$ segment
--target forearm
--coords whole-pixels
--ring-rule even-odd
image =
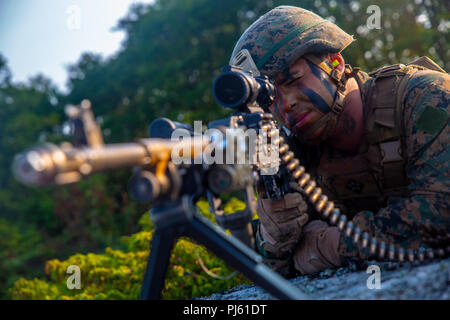
[[[416,250],[420,247],[425,247],[428,245],[423,241],[426,234],[426,226],[435,228],[448,230],[450,223],[450,210],[448,200],[448,195],[430,192],[416,192],[409,198],[404,198],[380,210],[375,214],[369,211],[363,211],[358,213],[352,220],[355,228],[357,227],[364,232],[368,232],[370,237],[375,237],[377,241],[381,241],[408,249]],[[352,239],[342,234],[340,236],[338,252],[343,257],[357,257],[361,259],[368,259],[368,249],[361,248],[360,244],[357,245],[353,243]]]

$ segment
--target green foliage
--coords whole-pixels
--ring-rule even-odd
[[[40,233],[31,225],[25,225],[22,223],[13,223],[7,219],[0,218],[0,259],[1,263],[0,284],[0,295],[5,296],[7,289],[19,278],[18,273],[26,273],[32,276],[38,276],[43,275],[39,261],[39,256],[45,256],[49,257],[52,252],[43,246]],[[28,266],[32,266],[31,270],[28,270]]]
[[[108,248],[101,254],[76,254],[63,261],[55,259],[47,262],[45,266],[47,281],[36,278],[31,280],[19,279],[10,290],[11,298],[16,299],[138,299],[150,247],[150,242],[153,231],[153,226],[147,215],[141,217],[140,224],[144,230],[123,239],[126,249],[122,251]],[[207,251],[204,247],[197,245],[186,239],[179,239],[175,246],[171,257],[163,293],[163,299],[184,299],[194,297],[206,296],[221,290],[226,290],[243,283],[250,283],[242,275],[238,275],[228,280],[220,280],[214,279],[204,273],[197,259],[197,252],[209,270],[224,277],[234,271],[228,267],[219,259]],[[81,289],[68,289],[66,283],[68,278],[67,269],[71,265],[76,265],[80,267],[81,273]],[[211,218],[211,214],[207,211],[208,205],[206,201],[199,201],[199,207],[202,214]],[[243,206],[236,202],[228,207]]]
[[[123,184],[111,181],[115,177],[105,174],[100,174],[76,184],[54,189],[52,194],[54,202],[53,215],[59,220],[59,231],[64,230],[60,240],[66,245],[71,242],[77,242],[82,251],[102,250],[106,245],[113,246],[120,245],[118,240],[122,234],[129,234],[136,231],[137,214],[146,210],[146,207],[130,200]],[[122,174],[130,175],[129,171]]]

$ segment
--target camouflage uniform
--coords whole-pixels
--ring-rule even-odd
[[[427,232],[425,226],[433,226],[437,228],[443,228],[450,233],[450,181],[449,177],[450,167],[449,128],[450,86],[450,75],[430,70],[423,70],[416,73],[408,82],[404,100],[402,104],[401,121],[402,138],[405,149],[405,167],[408,180],[408,193],[398,197],[388,197],[384,206],[382,202],[372,210],[362,210],[354,216],[353,221],[361,230],[365,230],[379,239],[388,243],[394,243],[407,248],[416,249],[420,246],[427,246],[422,241]],[[347,256],[355,256],[354,246],[348,237],[341,236],[339,251],[340,255]],[[363,101],[367,107],[369,88],[373,82],[373,78],[362,72],[362,93]],[[352,208],[357,210],[362,208]]]
[[[382,241],[413,249],[427,245],[424,239],[438,228],[450,233],[450,187],[449,172],[450,152],[448,148],[449,132],[450,76],[445,73],[424,69],[417,71],[406,83],[397,110],[383,104],[395,104],[388,98],[389,94],[396,96],[399,87],[391,86],[387,95],[377,92],[379,73],[369,74],[360,71],[353,74],[360,88],[366,123],[365,140],[357,156],[351,156],[327,146],[313,147],[298,145],[294,147],[300,151],[297,155],[306,168],[315,178],[329,198],[362,230]],[[262,16],[249,27],[240,38],[232,54],[232,59],[242,49],[248,49],[260,73],[274,77],[302,56],[312,53],[338,53],[352,42],[353,38],[335,25],[304,9],[281,5]],[[367,258],[367,251],[357,249],[350,239],[341,232],[337,252],[341,258],[353,257]],[[292,255],[281,254],[275,249],[270,253],[258,246],[267,263],[275,269],[283,268],[286,275],[286,264],[292,262]],[[394,154],[393,158],[397,165],[392,167],[385,150]],[[394,72],[392,79],[397,80],[396,69],[394,65],[392,69],[387,68],[387,73]],[[399,138],[401,150],[395,149],[394,138]],[[408,72],[412,67],[401,66],[402,71]],[[311,210],[311,220],[317,219]],[[334,73],[325,71],[333,78]],[[392,112],[387,117],[386,111]],[[390,136],[390,131],[397,134]],[[257,238],[262,236],[257,231]],[[382,144],[389,149],[381,148]]]

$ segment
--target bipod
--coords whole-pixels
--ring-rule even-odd
[[[203,245],[229,265],[275,297],[279,299],[299,300],[308,299],[306,296],[280,275],[273,271],[262,262],[262,257],[234,237],[227,235],[224,231],[197,212],[189,197],[186,195],[173,201],[156,206],[152,210],[151,218],[155,225],[155,229],[151,244],[151,249],[141,290],[140,298],[147,300],[161,299],[161,295],[172,250],[178,238],[184,236],[192,239],[196,242]]]

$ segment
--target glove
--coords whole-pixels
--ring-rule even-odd
[[[286,194],[284,198],[279,200],[272,200],[265,198],[263,193],[260,192],[257,203],[257,212],[260,219],[259,233],[257,239],[258,245],[273,256],[281,257],[290,254],[298,241],[302,232],[302,228],[307,222],[309,218],[307,211],[307,205],[301,194],[296,192]]]
[[[341,266],[343,262],[338,254],[338,250],[340,235],[338,228],[334,226],[330,226],[326,223],[318,220],[313,220],[304,227],[300,243],[296,248],[296,250],[293,256],[294,268],[302,274],[311,274],[319,272],[329,268],[335,268]]]

